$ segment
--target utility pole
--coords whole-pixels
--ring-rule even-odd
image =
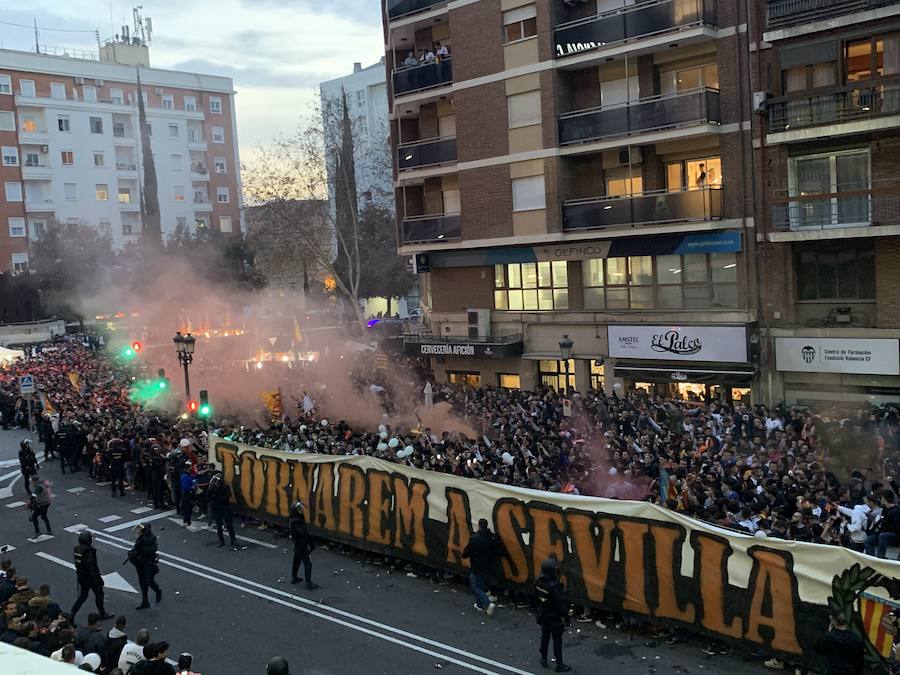
[[[38,27],[37,25],[36,18],[33,19],[34,25],[35,45],[35,49],[36,53],[40,54],[39,35]]]

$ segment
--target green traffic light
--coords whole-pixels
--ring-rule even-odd
[[[158,383],[158,388],[162,390],[166,389],[167,388],[167,384],[165,380],[160,380]]]
[[[135,355],[135,351],[130,347],[128,347],[123,350],[123,355],[124,357],[129,359],[134,357]]]
[[[211,413],[211,407],[208,405],[202,405],[199,409],[199,415],[202,417],[206,417],[210,415]]]

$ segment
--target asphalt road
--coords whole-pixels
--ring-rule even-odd
[[[56,461],[42,467],[41,476],[51,480],[55,497],[49,514],[54,536],[35,540],[16,459],[19,442],[28,432],[0,431],[0,546],[14,547],[9,553],[20,575],[27,576],[32,587],[49,582],[53,598],[67,610],[77,597],[74,572],[68,567],[80,528],[95,531],[102,573],[121,575],[107,578],[106,611],[127,616],[129,636],[144,626],[151,631],[151,640],[164,639],[171,643],[170,657],[189,650],[194,656],[195,668],[205,675],[251,675],[264,673],[267,660],[274,655],[286,656],[294,674],[417,674],[433,672],[519,674],[545,671],[538,664],[538,627],[528,610],[502,605],[492,618],[474,611],[470,590],[460,579],[443,586],[390,569],[362,553],[320,548],[313,553],[314,579],[322,586],[312,592],[286,582],[290,574],[290,543],[269,530],[238,528],[240,549],[218,548],[216,535],[200,518],[186,531],[174,514],[151,510],[140,494],[112,498],[108,487],[95,483],[83,472],[62,476]],[[573,622],[565,637],[565,659],[580,673],[757,673],[765,670],[760,659],[702,654],[699,641],[669,647],[646,636]],[[140,600],[133,566],[121,564],[133,539],[132,526],[142,520],[152,520],[161,550],[161,570],[157,580],[164,592],[162,603],[142,611],[134,610]],[[78,616],[82,620],[94,609],[92,596]],[[32,435],[37,458],[43,458],[42,447]]]

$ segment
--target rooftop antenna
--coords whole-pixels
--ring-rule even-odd
[[[134,33],[134,37],[138,40],[141,45],[146,46],[151,43],[152,31],[152,21],[150,17],[144,17],[142,4],[133,8]]]
[[[36,18],[33,19],[34,23],[35,47],[36,53],[40,54],[39,35],[38,28]]]

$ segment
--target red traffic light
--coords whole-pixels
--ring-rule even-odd
[[[191,400],[187,402],[187,408],[190,413],[196,413],[198,409],[198,405],[197,401],[193,400]]]
[[[142,343],[139,341],[133,341],[131,345],[131,347],[134,351],[135,352],[140,352],[142,349]]]

